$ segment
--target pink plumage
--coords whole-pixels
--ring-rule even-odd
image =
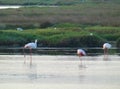
[[[86,52],[84,50],[80,49],[77,50],[77,55],[81,56],[85,56],[86,54]]]

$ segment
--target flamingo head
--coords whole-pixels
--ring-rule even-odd
[[[37,39],[36,38],[35,43],[37,43]]]

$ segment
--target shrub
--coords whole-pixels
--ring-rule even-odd
[[[53,24],[51,22],[47,21],[42,23],[41,23],[40,27],[42,28],[46,28],[52,26]]]
[[[80,37],[75,36],[67,38],[66,38],[61,41],[60,42],[58,45],[63,46],[67,47],[65,46],[72,47],[101,47],[102,45],[105,41],[105,40],[101,38],[96,36],[85,35],[83,36],[78,36]]]
[[[120,38],[118,38],[116,42],[117,42],[116,45],[119,49],[120,47]]]
[[[18,37],[7,35],[1,35],[0,38],[1,42],[0,40],[0,45],[3,46],[10,46],[8,47],[13,46],[21,46],[27,41],[22,37],[18,36]]]
[[[79,24],[69,23],[57,23],[59,24],[55,24],[54,27],[61,28],[71,28],[76,27],[80,27],[80,25]]]
[[[2,46],[22,46],[26,43],[31,41],[35,39],[37,37],[33,34],[25,33],[12,30],[8,30],[4,31],[0,31],[0,41],[1,39],[0,44]]]
[[[91,27],[86,27],[85,31],[86,30],[89,31],[89,32],[97,34],[102,37],[110,41],[112,41],[117,40],[117,39],[120,35],[120,27],[113,27],[103,26],[105,27],[99,26],[95,26]]]
[[[99,37],[94,35],[92,36],[86,34],[78,33],[79,34],[75,33],[77,34],[70,32],[72,33],[68,32],[70,33],[63,34],[59,34],[48,37],[47,38],[45,42],[47,44],[43,44],[47,46],[60,47],[102,47],[102,45],[105,41],[105,40]]]
[[[0,29],[5,29],[6,28],[6,24],[0,24]]]
[[[116,42],[116,47],[118,48],[117,51],[119,54],[120,52],[120,37],[119,37]]]
[[[24,30],[20,32],[21,31],[11,30],[4,30],[0,31],[0,45],[7,46],[14,45],[23,46],[24,44],[32,41],[32,42],[36,39],[38,39],[38,46],[42,46],[55,47],[102,47],[102,46],[105,41],[105,39],[101,38],[101,36],[94,35],[96,34],[90,35],[90,32],[85,30],[77,30],[79,31],[73,30],[69,28],[69,29],[62,30],[64,29],[54,29],[48,28],[50,29],[42,29],[41,31],[41,29]]]

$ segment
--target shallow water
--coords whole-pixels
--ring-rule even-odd
[[[22,6],[16,5],[0,5],[0,9],[5,9],[12,8],[13,9],[20,8]]]
[[[7,9],[12,8],[10,9],[15,9],[23,7],[32,7],[32,5],[23,5],[25,6],[19,5],[0,5],[0,9]],[[40,7],[57,7],[59,6],[55,6],[53,5],[50,6],[46,5],[48,6],[44,5],[33,5],[35,8],[35,6]]]
[[[107,58],[105,61],[103,56],[93,56],[95,57],[89,56],[83,57],[81,58],[82,62],[82,66],[81,67],[81,62],[79,58],[77,56],[73,55],[67,56],[59,55],[53,56],[55,55],[49,56],[51,55],[36,55],[32,57],[33,61],[31,65],[30,62],[30,58],[28,54],[26,58],[27,60],[25,64],[24,65],[24,60],[25,58],[21,55],[0,55],[0,89],[15,89],[13,88],[22,89],[47,89],[93,89],[120,89],[120,57],[118,56],[112,55],[108,56],[108,60]]]

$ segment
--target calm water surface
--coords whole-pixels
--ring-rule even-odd
[[[12,8],[13,9],[22,7],[23,6],[15,5],[10,6],[12,5],[0,5],[0,9],[5,9]]]
[[[40,5],[23,5],[25,6],[19,5],[0,5],[0,9],[7,9],[12,8],[10,9],[15,9],[23,7],[31,7],[33,6],[36,7],[34,6],[39,7],[57,7],[59,6],[50,5],[52,6]]]
[[[113,55],[108,56],[108,59],[106,60],[103,59],[103,56],[93,56],[95,57],[90,56],[82,57],[82,67],[81,64],[80,60],[77,56],[73,55],[66,56],[64,55],[55,55],[57,56],[51,55],[36,55],[31,58],[33,58],[33,62],[31,65],[29,61],[30,58],[28,54],[26,58],[28,60],[27,61],[24,65],[24,60],[25,58],[21,55],[0,55],[0,89],[12,89],[16,87],[17,87],[17,89],[42,89],[68,89],[114,89],[120,89],[120,57],[118,56]]]

